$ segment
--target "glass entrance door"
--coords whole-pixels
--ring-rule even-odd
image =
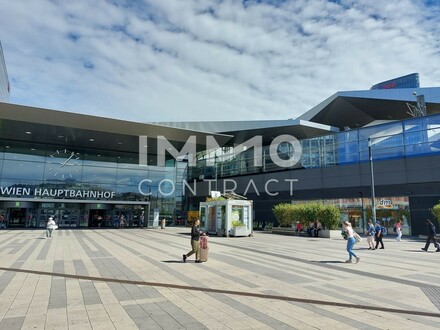
[[[39,211],[39,227],[46,227],[47,222],[49,217],[52,216],[57,225],[61,228],[65,228],[78,227],[80,220],[80,215],[83,211],[78,204],[74,203],[41,203]]]
[[[24,229],[26,222],[26,208],[10,208],[8,211],[9,227],[12,228],[19,228],[23,227]]]
[[[148,205],[134,205],[130,204],[128,205],[120,204],[116,204],[113,209],[113,214],[112,218],[109,218],[109,226],[112,225],[119,228],[130,227],[142,227],[147,225]]]
[[[106,225],[106,220],[105,222],[106,216],[106,210],[104,209],[90,209],[89,214],[89,227],[105,227]]]
[[[79,216],[79,209],[57,209],[55,215],[56,213],[56,217],[58,220],[58,225],[60,228],[65,227],[77,227]]]

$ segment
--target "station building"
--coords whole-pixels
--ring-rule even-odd
[[[118,225],[122,216],[129,227],[139,226],[142,220],[147,227],[155,212],[173,223],[184,220],[183,179],[187,163],[176,161],[170,154],[164,155],[162,163],[158,164],[157,138],[163,136],[176,150],[180,150],[191,137],[198,141],[205,141],[207,133],[198,132],[155,125],[138,123],[10,104],[0,102],[0,214],[4,217],[9,228],[32,228],[45,227],[48,216],[53,216],[60,227],[113,227]],[[222,143],[232,137],[209,133]],[[194,153],[204,150],[205,145],[195,144]]]
[[[262,225],[275,221],[272,211],[273,206],[278,203],[294,203],[308,201],[317,201],[336,205],[341,209],[343,220],[349,220],[361,233],[367,220],[373,217],[372,196],[374,192],[374,207],[376,218],[392,230],[394,223],[400,218],[404,223],[404,233],[413,235],[426,234],[425,218],[433,218],[430,210],[440,199],[440,88],[420,88],[417,73],[378,84],[373,90],[337,92],[333,95],[296,119],[276,121],[160,123],[176,127],[206,130],[217,133],[233,135],[235,146],[257,136],[261,136],[263,146],[261,166],[254,166],[256,158],[261,157],[251,149],[241,152],[229,152],[234,148],[223,148],[213,153],[201,155],[197,166],[189,169],[188,180],[196,180],[196,194],[187,198],[187,207],[196,209],[198,204],[205,199],[211,189],[223,191],[233,191],[254,201],[255,223]],[[277,151],[270,150],[274,140],[285,133],[300,140],[301,157],[293,166],[287,167],[275,165],[274,158],[290,159],[295,157],[295,144],[289,142],[277,144]],[[425,108],[423,114],[413,112],[417,106]],[[391,88],[403,83],[407,84],[404,88]]]
[[[150,225],[157,214],[176,226],[184,223],[212,191],[237,194],[253,200],[255,225],[275,221],[271,210],[276,203],[287,202],[317,201],[338,205],[344,218],[361,230],[373,213],[373,192],[375,215],[389,227],[399,218],[404,220],[406,234],[418,235],[425,233],[424,219],[431,216],[430,210],[440,199],[440,88],[407,87],[338,92],[296,119],[259,121],[139,123],[4,103],[0,103],[0,212],[10,228],[36,228],[45,226],[48,216],[54,216],[60,227],[114,227],[123,215],[129,226]],[[412,111],[422,95],[426,112],[421,117]],[[217,215],[213,214],[203,221],[217,221]]]

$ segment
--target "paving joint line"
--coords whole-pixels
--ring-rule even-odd
[[[252,247],[238,246],[233,245],[216,241],[210,241],[209,245],[210,244],[218,245],[252,252],[266,255],[295,261],[307,264],[313,264],[322,267],[339,271],[363,276],[367,276],[371,278],[376,278],[381,280],[388,281],[394,283],[398,282],[402,284],[420,288],[440,288],[440,286],[435,284],[429,284],[390,276],[354,269],[333,265],[326,263],[328,262],[309,260],[300,258],[267,251],[261,251]],[[169,233],[162,232],[158,232],[165,235],[175,236],[180,234]],[[340,263],[346,265],[346,264],[342,262]]]
[[[440,313],[420,311],[416,311],[366,305],[362,305],[334,302],[321,300],[298,298],[286,296],[273,295],[257,293],[218,289],[211,288],[180,285],[164,283],[141,281],[126,280],[120,279],[89,276],[70,274],[60,273],[13,268],[0,267],[0,270],[10,272],[15,272],[50,276],[94,281],[136,285],[156,287],[161,287],[186,290],[215,293],[225,294],[259,298],[285,301],[302,303],[316,305],[324,305],[336,307],[351,308],[355,309],[368,310],[410,315],[425,316],[437,318],[440,318]]]

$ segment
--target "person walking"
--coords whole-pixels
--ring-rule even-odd
[[[369,247],[368,250],[375,250],[374,242],[375,232],[375,228],[371,220],[368,220],[367,223],[366,233],[367,237],[367,242]]]
[[[436,248],[436,252],[440,252],[440,246],[435,237],[436,235],[436,231],[435,226],[430,219],[426,219],[427,231],[428,236],[426,242],[425,247],[421,249],[427,252],[431,242],[431,240],[433,241],[434,245]]]
[[[139,218],[139,227],[142,228],[143,228],[144,225],[145,215],[143,210]]]
[[[119,228],[122,228],[126,227],[126,219],[124,215],[122,213],[119,218]]]
[[[395,225],[397,235],[396,239],[397,241],[401,241],[402,233],[401,229],[402,225],[402,223],[401,219],[398,219],[398,220]]]
[[[375,226],[375,240],[376,242],[375,249],[378,249],[379,244],[381,245],[380,249],[384,249],[383,238],[383,229],[379,221],[376,221]]]
[[[52,237],[52,232],[54,228],[55,230],[56,225],[55,220],[54,222],[53,217],[49,217],[48,220],[46,227],[46,239],[51,239]]]
[[[202,262],[200,258],[200,244],[199,239],[200,241],[200,235],[202,235],[202,232],[199,227],[200,223],[200,219],[196,219],[193,223],[193,225],[191,231],[191,251],[186,254],[183,254],[183,262],[186,262],[187,258],[194,254],[196,259],[195,262],[198,263]]]
[[[349,221],[344,221],[343,226],[344,224],[344,231],[346,232],[347,240],[347,246],[346,248],[349,255],[349,259],[344,262],[348,263],[352,263],[352,257],[355,257],[357,264],[360,260],[360,259],[353,251],[353,247],[356,242],[355,238],[354,237],[354,231]]]

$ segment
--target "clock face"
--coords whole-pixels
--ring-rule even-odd
[[[50,154],[51,161],[48,171],[52,172],[54,177],[56,177],[60,179],[73,178],[74,175],[79,173],[80,164],[79,160],[80,158],[80,154],[74,151],[71,151],[67,149],[60,149]]]

